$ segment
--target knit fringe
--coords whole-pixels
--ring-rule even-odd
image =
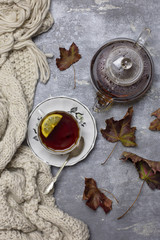
[[[40,74],[40,81],[44,83],[48,81],[50,74],[50,70],[47,61],[46,55],[38,49],[34,43],[32,42],[31,37],[36,35],[36,34],[41,28],[48,13],[50,5],[50,0],[31,0],[27,1],[9,0],[4,1],[0,0],[0,3],[13,4],[12,10],[6,15],[6,11],[8,10],[8,5],[4,5],[4,6],[0,12],[0,43],[2,40],[3,44],[0,44],[0,66],[2,66],[7,59],[9,54],[12,50],[19,50],[27,47],[31,53],[35,61],[37,72],[37,80]],[[45,23],[47,30],[53,22],[53,21],[49,21],[48,25]],[[43,29],[44,32],[44,26]]]

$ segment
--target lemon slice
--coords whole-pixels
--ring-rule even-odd
[[[47,138],[52,131],[58,123],[59,123],[63,116],[59,114],[50,114],[52,115],[48,115],[43,121],[41,127],[41,129],[43,136]]]

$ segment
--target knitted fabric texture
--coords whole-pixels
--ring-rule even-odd
[[[34,36],[46,31],[51,27],[53,20],[49,12],[50,0],[0,0],[0,174],[0,213],[1,218],[0,225],[0,240],[87,240],[89,236],[88,228],[83,222],[70,216],[59,209],[56,205],[52,193],[45,195],[44,190],[51,181],[52,177],[49,166],[38,159],[27,146],[23,146],[22,142],[24,141],[26,135],[28,115],[32,108],[35,88],[39,77],[44,84],[49,78],[50,73],[46,57],[36,46],[30,38]]]

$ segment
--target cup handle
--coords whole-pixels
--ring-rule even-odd
[[[97,94],[93,108],[94,111],[96,112],[100,112],[110,109],[108,108],[112,105],[113,101],[113,98],[110,97],[105,95],[105,96],[98,92],[97,93]]]
[[[151,30],[149,28],[145,28],[141,33],[138,38],[136,42],[136,45],[144,46],[147,40],[151,33]]]

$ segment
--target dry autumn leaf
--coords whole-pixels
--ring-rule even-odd
[[[143,181],[139,192],[137,196],[137,197],[133,203],[123,215],[118,218],[119,219],[121,219],[133,206],[137,200],[142,190],[145,181],[152,190],[156,189],[160,189],[160,162],[159,162],[148,160],[130,152],[123,152],[121,159],[122,160],[127,161],[131,161],[135,166],[139,174],[140,179],[144,180]]]
[[[66,48],[59,48],[60,52],[60,58],[57,58],[56,61],[57,66],[61,71],[65,70],[70,67],[70,66],[78,61],[81,57],[80,53],[79,55],[79,50],[76,44],[73,42],[69,49],[69,50],[64,49]]]
[[[76,44],[73,42],[70,47],[69,50],[67,50],[64,48],[59,48],[60,52],[60,58],[57,58],[56,60],[56,64],[58,68],[62,71],[66,70],[67,69],[72,65],[73,66],[74,74],[74,88],[76,88],[76,84],[75,69],[73,65],[75,63],[81,58],[81,55],[79,54],[79,50]]]
[[[124,146],[129,147],[136,146],[135,137],[136,126],[131,128],[131,123],[133,112],[133,107],[130,107],[125,115],[121,120],[117,121],[116,121],[112,118],[106,120],[106,129],[101,129],[102,136],[107,140],[114,143],[114,142],[121,141],[121,142]]]
[[[126,161],[128,160],[132,162],[135,166],[138,172],[139,172],[139,176],[141,179],[146,181],[149,186],[152,190],[156,189],[160,189],[160,162],[159,162],[148,160],[137,155],[129,152],[123,152],[122,156],[122,160]]]
[[[125,115],[121,120],[117,121],[116,121],[112,118],[106,120],[106,129],[101,129],[102,136],[107,140],[113,143],[116,142],[120,141],[124,146],[128,147],[132,147],[136,146],[135,137],[135,135],[136,127],[131,127],[131,123],[133,112],[133,107],[129,107]],[[116,144],[111,153],[104,163],[101,164],[103,164],[106,162],[112,153],[116,146]]]
[[[160,108],[158,109],[150,115],[153,116],[158,117],[150,123],[149,129],[153,131],[160,131]]]
[[[112,201],[103,194],[97,187],[97,185],[94,179],[90,178],[85,178],[85,189],[83,195],[83,200],[87,200],[86,205],[91,208],[91,209],[96,210],[99,206],[102,207],[106,214],[107,213],[112,209]]]

